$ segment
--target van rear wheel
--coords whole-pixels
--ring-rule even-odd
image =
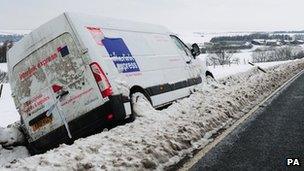
[[[140,92],[134,92],[133,94],[132,92],[130,96],[131,100],[131,105],[132,113],[129,119],[130,121],[134,121],[136,117],[139,113],[138,108],[140,106],[136,106],[136,102],[137,104],[140,100],[144,100],[145,101],[151,105],[152,104],[149,96],[144,93]]]

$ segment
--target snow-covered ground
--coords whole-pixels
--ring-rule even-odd
[[[252,68],[245,72],[224,78],[217,82],[211,82],[202,86],[197,86],[197,91],[188,98],[180,99],[168,108],[160,111],[154,110],[147,102],[142,99],[136,104],[135,109],[139,115],[134,122],[85,138],[79,139],[72,145],[63,145],[44,154],[25,158],[26,152],[22,153],[24,159],[18,159],[8,162],[16,156],[15,152],[7,153],[6,149],[5,158],[1,149],[0,165],[4,168],[15,170],[86,170],[90,169],[95,170],[139,170],[152,169],[159,170],[168,169],[185,157],[193,155],[193,151],[203,148],[208,142],[212,141],[212,134],[224,127],[228,126],[250,110],[254,106],[287,80],[300,71],[304,69],[304,60],[297,60],[292,62],[286,63],[268,68],[266,73],[261,72],[256,68]]]
[[[7,72],[7,63],[0,63],[0,70],[6,72]]]
[[[11,90],[9,84],[5,83],[3,88],[2,95],[0,98],[0,127],[5,127],[9,124],[14,123],[14,122],[19,120],[20,118],[15,106],[13,99],[11,96]]]
[[[231,58],[232,60],[235,59],[239,59],[239,64],[248,64],[249,61],[252,62],[252,50],[240,50],[242,51],[234,54],[233,55]],[[198,58],[208,58],[210,54],[202,54],[198,56],[200,57]]]
[[[245,72],[253,68],[253,66],[248,64],[243,64],[239,65],[235,64],[231,64],[231,66],[227,65],[221,66],[210,66],[209,69],[213,74],[216,79],[221,79],[225,77],[240,73]],[[278,65],[291,62],[292,61],[276,61],[278,62],[274,62],[256,63],[255,65],[266,69],[272,67],[276,65]]]
[[[11,96],[11,92],[10,85],[7,83],[2,83],[2,81],[8,81],[6,80],[2,80],[2,76],[3,72],[7,72],[7,64],[5,63],[0,63],[0,84],[3,84],[3,88],[2,93],[0,99],[0,127],[5,127],[9,124],[14,123],[14,122],[19,120],[19,116],[15,107],[15,105]]]

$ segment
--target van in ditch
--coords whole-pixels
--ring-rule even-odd
[[[143,96],[156,108],[183,97],[189,96],[195,86],[202,83],[205,76],[211,74],[197,57],[200,52],[198,47],[195,43],[191,48],[187,47],[179,38],[164,27],[156,25],[70,13],[65,13],[34,30],[11,48],[8,53],[8,69],[9,79],[15,104],[21,117],[22,128],[26,135],[29,150],[33,153],[43,152],[58,145],[93,133],[112,124],[134,116],[132,107],[134,96]]]

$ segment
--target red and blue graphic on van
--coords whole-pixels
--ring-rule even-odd
[[[63,46],[65,47],[58,47],[57,50],[61,55],[63,57],[67,56],[68,54],[69,56],[69,51],[68,46]]]
[[[105,37],[104,33],[102,32],[101,28],[97,27],[86,27],[90,33],[91,33],[92,37],[98,45],[103,46],[105,47],[109,55],[112,59],[116,67],[119,71],[124,73],[135,72],[140,71],[136,61],[133,57],[130,51],[122,38],[111,38]]]
[[[110,56],[112,58],[115,65],[118,70],[124,73],[140,71],[140,70],[136,62],[128,48],[122,38],[109,38],[105,37],[102,41],[102,43],[106,49]]]
[[[63,89],[63,87],[57,84],[53,84],[55,85],[52,85],[52,89],[54,93],[57,93]]]

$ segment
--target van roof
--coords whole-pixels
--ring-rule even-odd
[[[66,12],[42,25],[27,35],[26,35],[18,42],[8,51],[8,67],[11,68],[13,67],[23,59],[37,49],[37,47],[43,46],[44,44],[61,34],[60,31],[64,30],[65,27],[64,22],[67,22],[67,17],[71,25],[72,24],[75,27],[94,26],[98,26],[102,28],[110,29],[125,30],[131,31],[146,32],[160,34],[167,34],[171,32],[165,27],[158,25],[132,21],[110,18],[84,14],[78,13]]]
[[[116,29],[134,31],[145,32],[158,33],[165,34],[163,33],[168,33],[169,31],[166,27],[159,25],[146,23],[142,22],[138,22],[127,20],[118,19],[93,15],[90,15],[78,13],[67,12],[66,15],[69,16],[74,24],[80,26],[94,25],[98,26],[102,28],[112,29]]]

